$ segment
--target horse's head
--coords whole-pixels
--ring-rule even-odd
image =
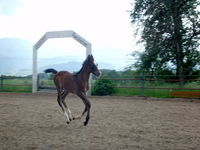
[[[94,59],[92,55],[88,55],[86,62],[87,61],[88,68],[90,71],[92,73],[97,76],[100,76],[101,75],[101,71],[98,69],[98,65],[94,63]]]

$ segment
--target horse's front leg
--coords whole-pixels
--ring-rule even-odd
[[[85,105],[85,109],[83,113],[82,112],[82,117],[86,111],[87,112],[86,119],[84,123],[85,127],[87,125],[90,118],[90,112],[91,104],[89,100],[87,98],[85,94],[86,93],[81,92],[77,94],[83,101],[83,102]]]

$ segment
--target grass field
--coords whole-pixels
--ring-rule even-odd
[[[141,87],[140,83],[134,82],[128,84],[128,86],[139,87],[137,88],[118,88],[116,94],[116,95],[120,95],[137,96],[146,96],[164,98],[171,98],[171,96],[169,93],[172,91],[200,91],[200,83],[199,81],[183,83],[185,84],[181,85],[180,84],[180,83],[159,82],[154,82],[150,81],[152,82],[145,82]],[[194,89],[198,89],[199,90],[194,90]],[[122,86],[124,86],[123,83]],[[117,85],[120,86],[122,85]]]
[[[144,89],[144,91],[141,90],[143,89],[135,88],[130,88],[128,89],[122,88],[118,89],[117,88],[117,92],[116,95],[120,96],[121,94],[121,96],[125,95],[130,96],[144,96],[153,97],[166,98],[170,98],[171,96],[169,94],[169,90],[162,90],[148,89]]]
[[[31,92],[32,88],[32,80],[29,78],[16,78],[12,79],[4,79],[1,85],[0,86],[0,91],[5,92]]]

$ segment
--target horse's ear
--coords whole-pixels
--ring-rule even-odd
[[[90,56],[91,60],[94,60],[94,58],[92,54]]]
[[[87,58],[87,60],[92,61],[94,61],[93,55],[89,54]]]
[[[88,55],[86,59],[87,60],[91,59],[90,58],[90,55]]]

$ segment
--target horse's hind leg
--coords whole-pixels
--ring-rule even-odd
[[[74,120],[74,117],[72,117],[72,114],[70,110],[66,104],[65,101],[66,96],[69,94],[68,92],[64,91],[62,95],[62,102],[64,106],[64,109],[66,110],[64,110],[67,114],[68,112],[69,118],[70,121]]]
[[[62,103],[63,99],[63,93],[59,91],[58,90],[58,95],[57,100],[59,105],[64,113],[65,117],[66,115],[67,120],[67,124],[71,123],[70,122],[70,120],[67,112],[66,111],[65,106],[64,108],[62,104],[64,103]]]
[[[87,109],[86,105],[85,108],[81,116],[83,116],[87,110]]]

